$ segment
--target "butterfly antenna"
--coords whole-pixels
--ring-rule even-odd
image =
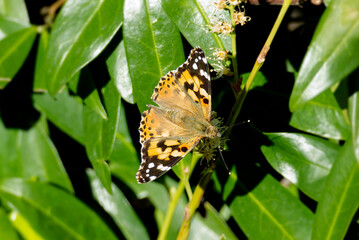
[[[250,120],[246,120],[241,122],[231,125],[233,126],[231,126],[227,128],[231,128],[235,126],[247,123],[250,123]]]
[[[226,163],[222,154],[222,152],[220,148],[218,147],[219,152],[222,160],[224,164],[226,169],[227,169],[228,173],[228,175],[231,175],[231,172],[230,172]]]

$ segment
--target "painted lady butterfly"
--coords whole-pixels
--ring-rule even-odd
[[[166,76],[162,77],[155,89],[151,99],[160,106],[148,105],[149,109],[143,113],[139,129],[140,133],[140,142],[142,145],[141,155],[142,161],[136,176],[138,183],[145,183],[156,179],[164,174],[168,171],[198,144],[203,137],[213,138],[220,135],[218,129],[211,125],[211,85],[208,64],[202,49],[198,47],[192,50],[186,62],[179,67],[176,71],[170,71]]]

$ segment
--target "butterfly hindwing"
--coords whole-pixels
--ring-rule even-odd
[[[153,138],[149,139],[144,142],[142,147],[141,154],[142,161],[139,169],[136,175],[137,181],[140,183],[145,183],[156,179],[164,174],[168,171],[189,152],[195,147],[201,138],[202,137],[172,137],[170,138]]]
[[[143,113],[139,129],[140,135],[140,143],[143,144],[147,140],[151,138],[168,138],[173,136],[177,136],[190,137],[192,132],[179,126],[175,124],[168,119],[166,115],[166,111],[162,108],[150,105],[149,104],[149,109]]]

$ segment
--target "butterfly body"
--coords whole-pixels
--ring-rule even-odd
[[[136,176],[138,183],[144,183],[156,179],[168,171],[179,161],[197,145],[202,138],[207,137],[213,138],[220,135],[216,127],[211,124],[211,87],[207,61],[201,48],[195,48],[191,52],[186,62],[180,66],[177,70],[169,72],[166,76],[162,77],[155,89],[151,99],[159,106],[148,105],[149,109],[143,113],[139,129],[140,133],[140,143],[142,144],[141,155],[141,164]]]

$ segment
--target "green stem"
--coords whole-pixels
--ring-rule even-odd
[[[236,27],[235,21],[233,18],[234,10],[234,6],[232,6],[228,9],[230,10],[231,24],[233,31],[230,33],[232,50],[232,55],[231,60],[232,58],[232,63],[234,74],[234,81],[237,81],[239,78],[238,70],[237,57],[236,38],[235,26]]]
[[[181,181],[184,183],[185,188],[189,201],[191,201],[193,195],[191,187],[189,182],[189,178],[187,177]]]
[[[199,206],[207,185],[215,168],[215,161],[212,161],[210,166],[207,167],[202,173],[202,175],[196,188],[194,192],[192,200],[190,201],[186,207],[185,212],[184,220],[177,236],[177,240],[180,240],[187,239],[189,233],[189,229],[191,221],[192,218],[196,210]]]
[[[191,201],[193,197],[193,195],[192,190],[189,181],[189,179],[192,173],[195,166],[199,160],[202,156],[202,154],[199,154],[195,152],[192,155],[191,163],[189,169],[190,167],[190,172],[188,173],[184,173],[183,172],[184,176],[181,180],[178,186],[175,194],[170,195],[170,201],[163,224],[158,237],[158,240],[162,240],[167,239],[168,229],[169,231],[170,223],[172,222],[172,218],[174,214],[176,207],[181,195],[185,188],[189,201]]]
[[[257,59],[247,80],[246,84],[244,88],[240,93],[238,97],[234,106],[233,107],[228,120],[227,125],[229,128],[225,135],[225,138],[228,138],[231,132],[232,127],[234,124],[239,114],[244,101],[246,97],[250,87],[256,75],[263,64],[267,53],[279,27],[290,4],[292,0],[284,0],[283,4],[279,14],[267,39]]]
[[[168,237],[167,236],[172,218],[178,202],[184,190],[185,186],[184,182],[182,181],[180,181],[175,193],[172,197],[170,194],[170,201],[163,224],[157,239],[160,240],[164,240]]]
[[[254,65],[251,73],[247,81],[244,89],[240,93],[235,104],[232,109],[228,122],[227,126],[232,126],[236,120],[238,116],[245,98],[251,85],[253,81],[255,76],[263,64],[266,54],[267,53],[275,35],[292,0],[285,0],[282,6],[281,10],[275,23],[261,52]],[[195,190],[193,196],[191,200],[188,204],[185,210],[185,217],[178,235],[176,239],[187,239],[189,233],[189,229],[192,217],[200,204],[202,198],[206,187],[211,178],[212,173],[214,172],[215,166],[215,161],[211,161],[212,164],[205,169]],[[238,78],[238,74],[236,57],[237,53],[236,48],[236,36],[234,31],[231,35],[233,60],[233,67],[236,81]],[[230,7],[231,16],[232,22],[232,26],[234,21],[232,17],[234,12],[234,7]],[[226,133],[225,138],[228,138],[231,131],[231,127]]]

